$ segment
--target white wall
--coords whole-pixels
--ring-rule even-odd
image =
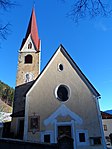
[[[112,119],[104,119],[102,120],[103,126],[106,125],[107,127],[107,131],[104,130],[104,134],[106,138],[107,135],[108,137],[111,132],[112,134]],[[106,139],[106,143],[109,144],[109,143]],[[103,127],[103,129],[104,129],[104,128]]]

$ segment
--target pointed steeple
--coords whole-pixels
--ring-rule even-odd
[[[31,36],[31,37],[35,46],[37,51],[39,51],[40,47],[40,41],[38,33],[37,23],[36,22],[36,17],[34,8],[33,7],[32,12],[29,23],[27,30],[26,35],[23,41],[21,48],[21,50],[23,46],[27,39],[30,34]]]

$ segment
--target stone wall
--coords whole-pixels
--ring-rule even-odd
[[[58,145],[56,144],[42,144],[38,143],[24,142],[19,140],[9,139],[0,139],[0,149],[10,149],[8,148],[12,149],[16,149],[14,148],[19,149],[31,149],[29,148],[34,149],[58,149]]]

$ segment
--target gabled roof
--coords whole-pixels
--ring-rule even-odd
[[[25,38],[23,40],[20,50],[21,50],[25,43],[29,35],[31,35],[31,37],[35,46],[37,51],[39,51],[40,45],[40,40],[38,34],[38,30],[36,21],[36,17],[34,8],[33,7],[32,12],[29,23],[26,34]]]
[[[112,119],[112,114],[111,114],[101,111],[102,119]]]
[[[59,51],[62,52],[62,53],[67,59],[71,65],[75,70],[80,77],[90,90],[93,94],[95,97],[100,97],[100,95],[94,87],[83,73],[74,61],[65,49],[62,45],[60,45],[54,54],[48,62],[44,69],[43,70],[37,78],[34,83],[34,84],[31,85],[33,86],[36,82],[37,80],[38,82],[38,78],[39,80],[45,70],[48,68],[53,58],[54,56],[55,58],[55,56]],[[31,86],[31,88],[29,90],[32,88]]]
[[[25,108],[25,96],[27,92],[31,87],[34,82],[35,81],[31,81],[31,82],[26,83],[15,87],[14,101],[13,106],[13,110],[12,117],[24,117],[24,116],[25,110],[24,112]]]

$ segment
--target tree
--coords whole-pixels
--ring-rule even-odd
[[[6,39],[6,37],[9,32],[9,28],[10,24],[9,23],[5,24],[0,23],[0,39]],[[13,1],[12,3],[12,0],[0,0],[0,13],[2,10],[6,11],[10,8],[15,5]]]
[[[14,97],[14,89],[12,88],[6,84],[0,81],[0,99],[9,105],[12,106],[13,101]]]
[[[106,1],[108,0],[70,0],[72,1],[68,1],[72,3],[71,6],[72,4],[72,8],[69,14],[69,16],[71,16],[74,21],[77,22],[87,17],[89,18],[93,18],[98,16],[107,17],[112,15],[112,1],[110,0]],[[67,2],[67,0],[66,0],[62,0],[60,1]]]

